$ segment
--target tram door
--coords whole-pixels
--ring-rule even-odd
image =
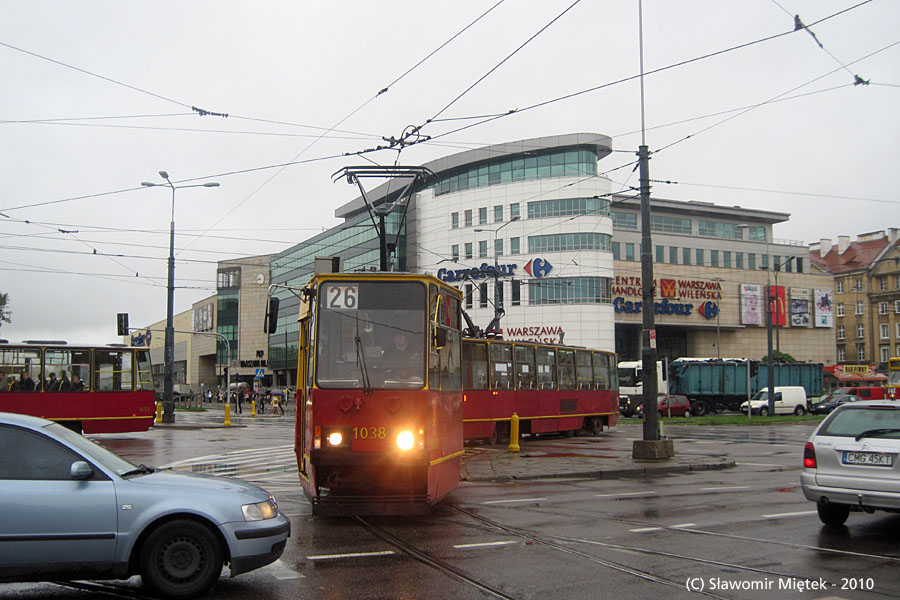
[[[312,408],[312,398],[310,393],[313,383],[313,362],[315,354],[313,334],[315,309],[309,296],[304,296],[300,309],[299,320],[297,387],[296,399],[295,446],[299,474],[306,476],[308,472],[307,452],[309,438],[308,423]]]

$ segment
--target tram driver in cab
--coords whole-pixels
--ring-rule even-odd
[[[421,377],[421,369],[419,353],[410,344],[408,335],[404,332],[399,330],[394,332],[390,343],[383,353],[381,358],[388,372],[398,378],[405,379],[416,377]]]

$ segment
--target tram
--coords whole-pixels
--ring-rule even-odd
[[[616,357],[614,353],[561,345],[505,341],[497,339],[463,339],[463,427],[465,440],[483,438],[493,443],[509,441],[511,416],[515,413],[520,420],[520,434],[562,433],[569,436],[580,430],[597,435],[606,427],[615,426],[619,413]]]
[[[98,346],[84,345],[70,346],[64,341],[27,341],[17,345],[0,339],[0,411],[36,416],[55,421],[77,432],[87,434],[147,431],[154,423],[156,398],[151,375],[150,359],[148,349],[114,345]]]
[[[314,515],[422,514],[459,484],[463,441],[460,310],[460,291],[428,275],[381,272],[377,273],[323,273],[314,275],[302,290],[299,320],[300,344],[298,355],[296,436],[295,447],[302,487],[311,501]],[[277,321],[277,308],[270,303],[267,324]]]
[[[893,400],[900,399],[900,357],[893,357],[888,359],[888,379],[886,385],[886,397]]]

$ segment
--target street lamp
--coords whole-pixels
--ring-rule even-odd
[[[774,265],[774,271],[775,289],[778,290],[778,275],[781,269],[788,266],[790,262],[796,258],[795,256],[788,257],[783,263]],[[776,321],[775,326],[775,336],[776,340],[775,345],[775,349],[781,360],[780,349],[780,323]],[[776,313],[777,311],[777,296],[776,298]],[[785,313],[787,316],[787,309],[785,306]]]
[[[717,360],[721,360],[721,350],[720,325],[719,316],[722,308],[718,305],[716,313],[716,321],[717,343]],[[726,281],[722,278],[718,277],[715,277],[711,280],[717,283],[720,290],[721,290],[721,282]],[[719,297],[721,300],[721,293],[719,293]]]
[[[165,361],[164,372],[164,408],[162,422],[167,423],[175,423],[173,391],[174,385],[173,379],[174,375],[174,332],[173,319],[174,297],[174,250],[175,228],[174,214],[176,190],[194,187],[218,187],[220,183],[214,182],[177,186],[172,183],[166,171],[158,171],[161,178],[165,179],[166,183],[140,182],[143,187],[171,187],[172,193],[170,231],[170,243],[168,263],[167,304],[167,321],[165,335],[164,357]]]
[[[489,333],[493,331],[496,334],[499,330],[499,324],[501,318],[505,312],[502,306],[502,300],[500,295],[499,280],[499,265],[497,251],[497,233],[504,227],[520,219],[520,215],[515,215],[510,218],[510,220],[495,229],[483,229],[477,228],[473,230],[476,232],[492,232],[494,235],[494,278],[495,282],[494,289],[494,318],[484,332]]]
[[[767,381],[768,411],[769,416],[774,416],[775,402],[774,389],[773,350],[772,321],[771,302],[772,304],[771,288],[769,250],[768,233],[765,238],[766,255],[765,266],[760,265],[760,269],[765,269],[767,276],[765,297],[766,297],[765,315],[767,334]],[[740,224],[736,226],[741,230],[750,228],[751,226],[747,224]],[[752,406],[748,401],[748,412],[752,412]]]

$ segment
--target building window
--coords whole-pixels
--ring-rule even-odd
[[[796,265],[796,272],[799,273],[803,273],[804,271],[804,259],[801,257],[796,257],[794,261]]]
[[[880,362],[887,363],[890,357],[890,346],[880,346]]]
[[[669,247],[669,264],[678,264],[678,247]]]
[[[618,211],[612,211],[611,215],[613,222],[613,227],[617,229],[622,229],[637,230],[637,213],[629,213]]]
[[[735,255],[735,268],[738,269],[743,269],[744,267],[744,253],[740,252],[736,252]]]
[[[510,218],[519,217],[520,215],[520,204],[518,203],[513,203],[511,204],[510,205]]]
[[[567,233],[533,236],[528,236],[528,252],[533,253],[566,251],[589,250],[611,251],[611,235],[597,233]]]
[[[861,278],[857,278],[855,282],[855,290],[858,291],[862,291],[863,289],[863,281]]]
[[[691,254],[691,248],[682,248],[682,265],[692,265]]]
[[[879,302],[878,307],[878,311],[879,315],[885,315],[889,314],[889,306],[888,302]]]
[[[651,231],[666,233],[670,233],[686,235],[692,235],[691,219],[671,217],[651,216]]]
[[[896,328],[895,337],[899,339],[900,339],[900,323],[898,323],[896,324]],[[898,352],[898,356],[900,356],[900,352]]]
[[[887,277],[880,277],[879,280],[879,287],[880,291],[887,291],[888,287],[887,282]]]
[[[861,323],[857,325],[857,339],[861,339],[864,338],[865,334],[865,328],[864,324]]]
[[[592,215],[609,215],[609,199],[595,197],[585,198],[572,198],[527,202],[528,218],[538,218],[564,216],[585,214]]]
[[[655,262],[660,263],[665,263],[665,247],[658,244],[655,248]]]
[[[760,266],[762,269],[769,270],[769,268],[770,258],[768,254],[763,254],[765,255],[761,255],[761,264]]]
[[[464,244],[465,254],[465,258],[468,259],[472,259],[473,257],[473,244],[471,243],[466,243]]]
[[[482,207],[478,209],[478,219],[479,225],[483,225],[487,224],[487,207]]]
[[[494,205],[494,222],[503,222],[503,205]]]
[[[896,275],[895,278],[895,289],[900,290],[900,275]],[[900,353],[897,354],[900,355]]]
[[[857,360],[860,361],[865,361],[866,359],[865,345],[863,344],[857,344]]]
[[[710,250],[710,266],[715,267],[719,267],[719,251],[714,249]]]
[[[487,282],[484,282],[479,285],[479,306],[482,308],[486,308],[488,305],[488,286]]]
[[[837,358],[838,362],[845,362],[846,360],[846,351],[844,346],[842,345],[841,345],[837,347]]]
[[[723,264],[721,266],[725,268],[732,268],[731,251],[722,251],[723,260]]]
[[[880,339],[884,340],[889,338],[889,323],[884,323],[879,325]]]
[[[464,225],[467,227],[471,227],[473,224],[473,211],[470,209],[464,211]]]
[[[766,232],[764,226],[752,226],[747,228],[748,230],[748,239],[752,241],[766,241]]]
[[[520,237],[514,237],[510,239],[510,255],[516,255],[520,254]]]
[[[840,280],[836,282],[837,284],[837,293],[843,293],[844,291],[844,280]]]
[[[698,235],[702,236],[729,239],[743,239],[743,229],[737,224],[703,221],[698,221]]]
[[[635,261],[635,247],[634,243],[625,243],[625,261]]]
[[[240,269],[229,269],[231,270],[218,271],[217,276],[217,285],[218,289],[240,288]]]
[[[894,303],[894,311],[896,314],[900,314],[900,300],[895,300]]]
[[[565,278],[530,280],[528,287],[530,305],[611,303],[611,279],[603,277],[577,277],[573,278]]]
[[[863,305],[863,301],[857,299],[856,303],[856,307],[855,314],[858,315],[863,315],[864,306]]]
[[[611,242],[611,249],[613,256],[613,260],[621,260],[620,243],[618,242]]]
[[[495,239],[495,256],[499,257],[504,255],[503,254],[503,240],[502,238],[499,238]]]
[[[521,280],[513,280],[512,285],[511,304],[514,306],[519,306],[521,303]]]
[[[755,253],[749,253],[748,256],[747,270],[756,270],[757,266],[756,255]]]
[[[836,316],[839,317],[843,317],[845,313],[844,312],[844,303],[836,303]]]
[[[844,340],[845,338],[845,328],[843,325],[839,325],[837,329],[837,339],[840,340]]]
[[[459,227],[459,214],[458,212],[455,212],[451,213],[451,228],[454,229],[458,229]]]
[[[453,261],[458,261],[460,256],[459,253],[459,246],[458,244],[454,244],[451,248],[452,258]]]
[[[702,249],[696,249],[696,250],[695,254],[696,258],[695,264],[698,266],[704,266],[705,262],[704,261],[704,250]]]
[[[486,258],[487,256],[487,242],[488,241],[484,240],[478,242],[479,252],[479,258]]]
[[[474,288],[472,284],[466,284],[465,289],[465,307],[470,310],[473,306],[473,298]]]

